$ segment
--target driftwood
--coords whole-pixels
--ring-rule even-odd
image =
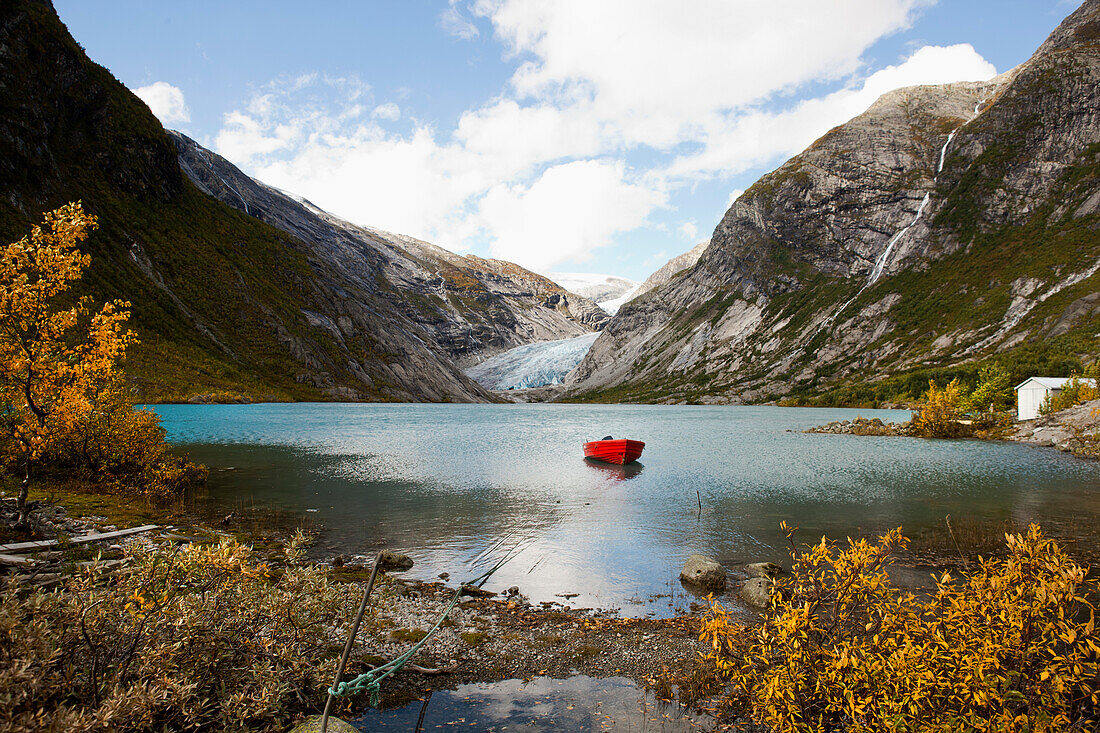
[[[436,675],[450,674],[456,672],[458,669],[458,665],[445,668],[428,668],[407,662],[403,669],[416,673],[429,676]]]
[[[0,565],[30,566],[34,564],[34,561],[26,557],[3,554],[0,554]]]
[[[103,533],[93,534],[70,538],[65,544],[82,544],[149,532],[160,528],[160,525],[145,525],[139,527]],[[0,545],[0,553],[14,553],[31,552],[60,546],[61,540],[51,540],[31,541],[6,545]]]

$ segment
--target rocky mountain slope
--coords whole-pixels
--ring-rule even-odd
[[[567,291],[549,279],[509,262],[458,255],[423,241],[373,228],[357,226],[325,212],[306,200],[278,190],[250,178],[232,164],[178,132],[171,132],[179,149],[181,168],[200,190],[307,243],[314,256],[354,281],[359,289],[383,295],[421,328],[423,337],[442,354],[463,368],[518,345],[580,336],[601,328],[610,318],[592,301]]]
[[[867,112],[830,132],[745,192],[729,209],[694,268],[625,306],[607,327],[572,377],[572,395],[588,399],[731,402],[840,394],[869,402],[882,395],[875,384],[900,384],[901,375],[918,375],[911,385],[927,384],[927,374],[994,357],[1016,364],[1064,365],[1096,351],[1100,309],[1100,69],[1100,0],[1089,0],[1067,19],[1026,63],[993,81],[901,89],[883,96]]]
[[[667,283],[676,275],[694,266],[710,243],[710,240],[704,240],[689,250],[671,259],[653,273],[641,284],[637,287],[632,297],[637,297]]]
[[[90,61],[62,24],[49,0],[8,0],[0,6],[0,234],[9,242],[25,234],[45,210],[79,198],[101,225],[82,246],[94,259],[80,286],[98,300],[120,298],[133,302],[131,322],[142,342],[130,352],[127,368],[144,400],[187,399],[195,395],[231,393],[257,399],[321,399],[443,401],[493,400],[493,396],[463,374],[461,364],[529,340],[558,338],[589,332],[606,318],[594,305],[570,296],[550,282],[502,262],[469,260],[391,235],[360,231],[281,195],[228,206],[206,192],[180,168],[181,151],[146,107],[105,69]],[[187,160],[217,179],[220,162],[209,156],[206,166]],[[241,180],[235,195],[249,195]]]

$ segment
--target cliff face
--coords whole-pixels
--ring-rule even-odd
[[[623,307],[573,376],[572,394],[644,400],[739,402],[826,391],[846,380],[871,380],[919,367],[953,364],[1014,349],[1084,351],[1095,342],[1095,274],[1100,267],[1100,87],[1100,0],[1090,0],[1068,18],[1026,64],[990,82],[901,89],[883,96],[866,113],[835,129],[750,188],[730,207],[697,264],[689,271]]]
[[[306,201],[252,179],[224,159],[177,132],[171,132],[179,149],[180,167],[201,190],[244,213],[298,238],[310,248],[311,254],[362,292],[384,299],[420,328],[417,332],[436,351],[463,368],[501,352],[526,343],[567,338],[588,333],[603,326],[610,318],[593,302],[566,291],[548,279],[509,262],[458,255],[426,242],[373,228],[359,227],[332,215]]]
[[[142,342],[131,350],[127,368],[144,400],[185,399],[192,395],[222,391],[244,393],[255,399],[319,399],[445,401],[493,400],[491,395],[463,374],[461,364],[532,339],[569,337],[599,327],[605,317],[594,307],[543,279],[502,262],[468,260],[393,236],[360,230],[270,190],[247,205],[241,200],[264,187],[230,178],[224,163],[197,148],[190,157],[182,152],[190,141],[172,140],[145,106],[106,70],[90,61],[66,30],[49,2],[10,0],[0,5],[0,235],[13,242],[41,219],[41,212],[78,199],[101,223],[82,248],[94,258],[80,288],[98,299],[122,298],[133,302],[132,324]]]

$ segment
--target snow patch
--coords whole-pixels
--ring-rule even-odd
[[[573,273],[551,272],[547,276],[566,290],[594,301],[607,313],[614,314],[622,304],[628,301],[638,290],[640,283],[630,279],[612,275],[588,273]]]

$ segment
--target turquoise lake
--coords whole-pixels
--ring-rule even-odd
[[[318,533],[315,556],[372,555],[383,546],[405,551],[417,562],[408,576],[432,580],[445,571],[453,582],[473,576],[503,557],[511,558],[485,586],[496,591],[515,585],[534,602],[554,601],[576,607],[618,609],[627,615],[667,615],[695,600],[678,582],[679,568],[690,553],[710,554],[729,566],[763,560],[785,561],[786,554],[778,528],[781,520],[800,527],[800,540],[874,533],[900,526],[911,536],[942,525],[946,514],[958,521],[1037,522],[1095,538],[1100,516],[1100,466],[1050,450],[1005,443],[809,434],[800,431],[829,421],[864,416],[898,421],[910,416],[902,411],[744,407],[523,404],[513,405],[265,404],[257,405],[157,405],[171,442],[211,468],[209,511],[242,513],[256,506],[275,510],[286,525],[305,524]],[[590,464],[582,459],[581,442],[609,434],[646,441],[640,466],[623,468]]]

